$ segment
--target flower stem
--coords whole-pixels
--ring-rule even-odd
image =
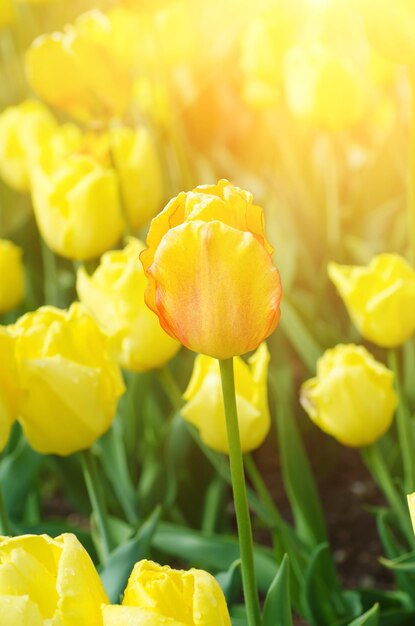
[[[413,433],[411,422],[411,418],[408,412],[401,382],[398,354],[396,350],[390,349],[388,353],[388,361],[390,369],[394,372],[395,378],[395,386],[398,397],[398,404],[396,417],[399,440],[402,453],[402,460],[404,472],[404,486],[407,494],[411,493],[415,491],[415,458],[414,454],[415,448]]]
[[[236,516],[238,529],[244,594],[248,621],[248,626],[260,626],[261,618],[259,601],[255,576],[252,532],[248,506],[242,455],[237,415],[233,363],[233,358],[218,361],[220,366],[228,439],[230,465]]]
[[[99,535],[101,554],[101,560],[105,562],[114,547],[108,522],[108,514],[106,508],[102,484],[99,474],[95,458],[91,450],[90,449],[80,452],[83,473],[93,512],[96,522]]]
[[[397,491],[378,443],[377,442],[369,446],[362,448],[361,452],[363,459],[368,467],[375,481],[383,492],[386,498],[396,515],[400,523],[403,532],[412,550],[415,548],[415,538],[406,505],[401,494]]]

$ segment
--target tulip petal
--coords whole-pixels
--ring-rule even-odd
[[[146,293],[146,302],[158,315],[162,326],[170,335],[177,338],[186,346],[195,351],[221,359],[243,354],[254,349],[275,329],[280,317],[281,284],[278,271],[273,265],[270,255],[251,233],[240,231],[216,221],[206,223],[196,221],[183,224],[168,231],[160,243],[155,254],[154,261],[148,270],[150,285]]]

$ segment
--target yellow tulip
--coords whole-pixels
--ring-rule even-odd
[[[193,372],[189,385],[183,396],[187,402],[181,410],[182,417],[199,429],[201,438],[206,445],[215,450],[225,453],[229,453],[227,434],[219,365],[217,360],[204,355],[197,355]],[[269,432],[270,424],[270,419],[267,396],[267,381],[268,365],[270,356],[266,344],[262,343],[254,355],[249,358],[248,364],[238,357],[234,361],[234,369],[239,428],[242,452],[247,452],[260,446]]]
[[[46,146],[45,153],[32,174],[32,194],[35,216],[42,237],[54,252],[69,259],[86,260],[97,257],[115,245],[120,238],[124,228],[116,173],[89,154],[71,154],[57,164],[47,153],[50,146]],[[47,161],[50,167],[43,167]]]
[[[0,314],[16,309],[22,302],[25,294],[25,275],[24,266],[22,260],[22,249],[8,240],[0,239],[0,274],[1,278],[0,285]]]
[[[343,58],[321,43],[315,43],[308,46],[298,46],[291,49],[287,54],[285,60],[285,88],[288,104],[293,114],[303,121],[332,130],[345,128],[357,123],[363,116],[367,107],[364,77],[359,71],[358,67],[347,58]]]
[[[398,63],[415,64],[415,41],[413,33],[413,25],[415,21],[415,4],[413,0],[395,0],[391,2],[387,0],[358,0],[358,4],[363,16],[369,41],[380,54]]]
[[[217,185],[199,186],[191,192],[183,192],[169,202],[163,211],[152,221],[147,240],[148,248],[141,253],[140,258],[149,280],[145,295],[146,303],[158,316],[163,329],[193,351],[222,359],[243,354],[256,348],[277,326],[280,315],[281,284],[279,274],[272,261],[272,248],[264,236],[263,209],[252,204],[252,195],[222,179]]]
[[[317,363],[317,376],[307,381],[302,385],[300,400],[303,407],[311,419],[319,428],[345,445],[353,447],[359,447],[371,444],[384,434],[391,424],[397,403],[397,399],[393,387],[393,373],[377,360],[362,346],[340,344],[333,349],[327,350]]]
[[[64,32],[56,32],[50,35],[42,35],[35,40],[26,55],[26,68],[29,82],[36,93],[48,103],[82,120],[108,120],[114,117],[122,117],[128,108],[132,91],[132,68],[113,54],[113,39],[119,40],[120,35],[114,31],[114,27],[109,16],[95,10],[81,15],[73,25],[68,25]]]
[[[144,293],[147,281],[141,266],[137,261],[144,244],[139,240],[130,238],[124,250],[111,251],[104,254],[98,267],[91,277],[82,267],[78,272],[77,281],[77,290],[79,298],[103,329],[113,336],[119,362],[123,368],[140,372],[159,367],[173,357],[180,347],[179,343],[166,334],[159,324],[156,316],[149,310],[144,301]]]
[[[63,534],[54,539],[45,535],[26,535],[10,538],[0,537],[0,626],[43,626],[54,625],[59,626],[102,626],[101,605],[109,602],[90,557],[74,535],[70,534]]]
[[[35,312],[24,315],[11,329],[16,339],[16,356],[21,388],[24,395],[20,407],[20,421],[30,445],[39,452],[57,454],[64,456],[89,447],[109,429],[115,416],[117,401],[124,390],[121,374],[114,357],[109,350],[109,339],[98,327],[93,319],[80,304],[73,304],[68,312],[51,307],[43,307]]]
[[[161,163],[151,133],[143,126],[135,129],[130,129],[126,127],[116,127],[110,133],[110,138],[113,157],[119,177],[124,201],[129,223],[134,230],[142,227],[159,211],[162,205],[163,191],[163,177]]]
[[[20,393],[18,379],[17,368],[15,360],[14,347],[14,339],[8,329],[8,328],[0,326],[0,361],[8,367],[0,367],[0,452],[2,452],[8,442],[11,428],[18,415],[18,410]]]
[[[410,338],[415,329],[415,317],[413,313],[415,305],[415,272],[403,258],[396,254],[380,254],[372,259],[368,267],[339,265],[335,263],[328,264],[328,274],[335,285],[346,306],[352,320],[363,337],[382,347],[395,347],[400,345]]]
[[[12,0],[1,0],[0,5],[0,29],[7,27],[12,24],[15,18],[13,7]]]
[[[161,566],[151,561],[143,560],[136,564],[131,575],[124,595],[123,606],[103,606],[104,626],[231,626],[229,614],[223,593],[218,583],[212,575],[202,570],[192,569],[188,571],[172,569],[168,566]]]
[[[28,100],[19,105],[6,108],[0,115],[0,175],[8,185],[20,192],[30,191],[30,168],[33,160],[38,153],[41,145],[56,129],[57,124],[50,112],[43,104],[34,100]]]
[[[251,105],[261,107],[273,106],[280,101],[282,91],[283,61],[287,50],[293,43],[304,17],[304,7],[297,0],[286,3],[279,3],[272,8],[255,17],[243,35],[241,44],[241,62],[244,79],[243,87],[245,100]]]

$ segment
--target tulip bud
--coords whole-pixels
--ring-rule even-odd
[[[21,192],[29,192],[30,182],[30,170],[32,163],[39,151],[40,145],[56,130],[57,124],[50,112],[43,104],[34,100],[28,100],[19,105],[6,108],[0,115],[0,175],[10,187]]]
[[[256,348],[277,326],[280,315],[281,284],[279,274],[272,261],[272,248],[265,238],[263,226],[263,209],[252,204],[252,195],[234,186],[226,180],[221,180],[217,185],[196,187],[192,192],[182,193],[168,203],[164,210],[152,221],[147,240],[148,248],[141,253],[140,258],[149,280],[145,295],[146,303],[158,316],[163,329],[192,350],[221,359],[243,354]]]
[[[20,407],[19,418],[30,445],[38,452],[65,456],[90,447],[95,441],[109,429],[115,416],[117,401],[124,389],[120,371],[113,356],[109,351],[108,337],[101,332],[96,323],[80,304],[73,304],[68,312],[51,307],[43,307],[36,311],[23,316],[10,330],[16,338],[16,358],[23,398]]]
[[[363,337],[382,347],[397,347],[409,339],[415,330],[415,317],[413,313],[415,305],[415,272],[403,258],[396,254],[380,254],[372,259],[368,267],[339,265],[335,263],[329,263],[328,268],[329,277],[335,285],[347,308],[349,315]]]
[[[333,349],[327,350],[317,363],[317,376],[307,381],[302,385],[300,400],[303,407],[313,422],[326,433],[332,436],[345,445],[353,447],[365,446],[373,443],[387,431],[391,424],[397,403],[397,399],[393,387],[393,373],[375,359],[364,347],[352,345],[338,345]]]
[[[189,571],[175,570],[167,566],[161,566],[151,561],[143,560],[136,564],[130,577],[125,592],[122,606],[103,606],[104,626],[118,626],[167,624],[175,625],[196,624],[200,626],[232,626],[223,592],[213,576],[203,570],[191,569]]]
[[[370,42],[378,53],[398,63],[415,64],[415,40],[413,34],[413,25],[415,21],[415,3],[411,0],[395,0],[391,2],[387,0],[359,0],[358,4],[364,19],[367,34]]]
[[[412,526],[415,534],[415,492],[413,493],[408,495],[407,498],[410,514]]]
[[[0,3],[0,30],[8,26],[14,22],[15,16],[13,8],[12,0],[2,0]]]
[[[126,369],[140,372],[160,367],[178,351],[180,344],[169,336],[160,326],[156,316],[149,310],[144,301],[144,293],[147,282],[142,267],[137,261],[139,254],[145,246],[140,240],[130,238],[124,250],[111,251],[104,254],[98,267],[91,277],[82,267],[78,272],[77,281],[77,291],[80,299],[101,327],[111,335],[116,348],[120,365]]]
[[[16,309],[22,303],[25,293],[25,272],[22,260],[22,249],[8,240],[0,239],[0,274],[1,278],[0,287],[0,314]]]
[[[66,27],[64,32],[56,32],[50,35],[42,35],[33,42],[26,55],[26,67],[28,79],[35,92],[48,103],[82,120],[108,120],[114,117],[121,118],[128,107],[132,88],[131,69],[112,54],[114,38],[118,39],[122,34],[115,32],[110,17],[96,10],[81,15],[73,24]]]
[[[42,162],[36,167],[32,177],[32,195],[36,220],[42,236],[50,248],[56,253],[66,258],[78,260],[86,260],[94,258],[115,245],[120,238],[124,227],[119,199],[118,184],[115,172],[98,161],[92,154],[72,154],[63,159],[61,163],[54,163],[48,168],[43,166],[43,162],[48,160],[47,152],[50,146],[46,146],[42,158]]]
[[[79,624],[102,625],[101,604],[109,602],[97,573],[89,556],[75,536],[71,534],[63,534],[54,539],[44,535],[26,535],[10,538],[0,537],[0,626],[45,626],[49,624],[72,626]]]
[[[8,329],[8,328],[0,326],[0,361],[8,366],[0,368],[0,452],[2,452],[8,442],[11,428],[18,415],[18,405],[20,393],[18,383],[18,376],[14,350],[14,339]]]
[[[344,58],[335,54],[329,47],[319,43],[307,46],[292,48],[287,54],[285,61],[285,85],[288,104],[294,115],[303,121],[332,130],[346,128],[355,124],[362,118],[366,110],[367,104],[365,97],[365,89],[364,76],[359,73],[359,68],[348,58]]]
[[[187,402],[181,410],[182,417],[199,429],[202,441],[211,448],[220,452],[229,453],[227,433],[219,364],[217,360],[204,355],[197,355],[193,372],[189,385],[183,396]],[[234,361],[234,370],[239,429],[242,452],[248,452],[260,446],[269,432],[270,422],[267,394],[267,381],[268,365],[270,356],[266,344],[262,342],[255,354],[250,357],[248,364],[238,357]]]

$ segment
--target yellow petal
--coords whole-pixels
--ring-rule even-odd
[[[218,358],[227,358],[245,353],[256,348],[276,327],[280,314],[279,307],[281,292],[279,275],[268,253],[251,233],[239,231],[216,221],[206,222],[193,221],[179,226],[166,233],[156,251],[152,265],[147,269],[151,284],[146,293],[146,302],[158,315],[162,326],[170,334],[192,350]],[[255,276],[247,268],[255,268]]]

